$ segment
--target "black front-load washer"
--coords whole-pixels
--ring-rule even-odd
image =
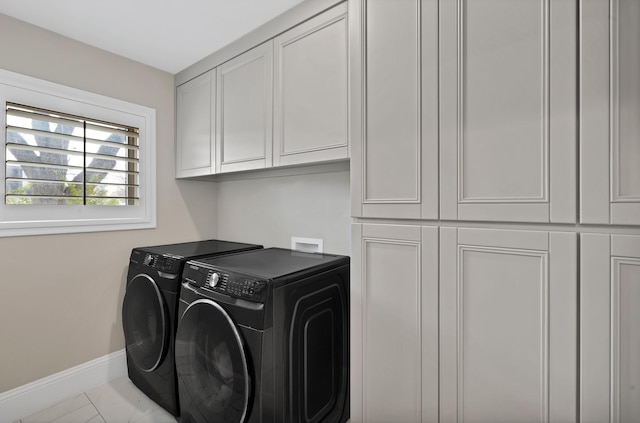
[[[123,327],[125,339],[128,374],[133,383],[150,398],[175,416],[179,416],[179,403],[177,397],[177,384],[174,359],[174,340],[177,321],[177,309],[180,286],[180,275],[186,261],[198,257],[222,255],[262,248],[257,245],[215,240],[134,248],[131,253],[129,264],[126,289],[122,311]]]
[[[242,253],[231,256],[190,260],[185,266],[179,306],[180,317],[176,337],[176,362],[182,423],[344,423],[349,417],[349,257],[306,253],[273,248]]]

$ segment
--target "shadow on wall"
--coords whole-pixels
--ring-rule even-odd
[[[181,222],[180,226],[187,228],[199,236],[199,239],[206,239],[215,238],[217,233],[216,220],[216,209],[217,205],[216,196],[216,183],[207,181],[181,180],[176,180],[178,191],[183,201],[178,201],[174,198],[166,198],[167,207],[163,207],[158,203],[158,223],[171,225],[171,220],[176,215],[184,215],[185,213],[179,212],[178,207],[184,207],[186,213],[190,218],[188,222]],[[197,240],[192,235],[193,240]]]
[[[350,204],[349,171],[332,172],[220,182],[216,185],[218,235],[224,239],[231,239],[271,246],[291,248],[291,237],[316,238],[323,239],[325,252],[350,255]]]
[[[116,318],[112,325],[111,330],[109,349],[111,351],[117,351],[123,349],[125,344],[122,322],[122,306],[126,289],[126,281],[128,269],[128,260],[124,265],[120,279],[118,294],[118,308],[116,314]]]

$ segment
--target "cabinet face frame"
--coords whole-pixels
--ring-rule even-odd
[[[587,224],[609,224],[640,225],[640,182],[635,174],[628,171],[621,164],[620,158],[625,155],[624,150],[633,152],[625,156],[639,157],[638,138],[640,134],[637,124],[630,135],[623,123],[629,123],[629,112],[636,114],[635,121],[640,110],[640,98],[628,98],[623,108],[623,95],[634,95],[640,97],[640,82],[636,70],[623,69],[623,60],[629,60],[637,67],[640,60],[638,36],[637,32],[625,33],[624,29],[637,31],[637,25],[623,28],[624,19],[638,13],[638,2],[624,2],[620,0],[598,1],[581,1],[580,14],[580,90],[581,112],[580,127],[581,137],[580,160],[580,222]],[[636,193],[624,193],[621,187],[625,180],[634,184],[631,188]],[[635,48],[625,47],[623,57],[621,49],[626,41],[636,42]],[[628,77],[635,78],[632,82],[636,86],[623,86],[624,82],[629,82]],[[636,7],[632,12],[623,7]]]
[[[640,319],[633,321],[625,321],[624,316],[640,307],[637,301],[640,296],[640,280],[634,280],[635,287],[625,286],[621,276],[622,266],[634,266],[640,274],[640,235],[592,234],[581,234],[581,263],[580,320],[581,324],[580,347],[580,409],[581,421],[585,423],[618,423],[624,421],[635,421],[639,416],[629,419],[627,414],[632,410],[624,410],[625,403],[621,398],[623,376],[640,377],[637,370],[640,358],[635,357],[635,375],[623,368],[632,364],[624,362],[624,357],[632,357],[628,351],[622,351],[623,343],[630,340],[623,335],[624,329],[633,324],[640,325]],[[635,288],[636,296],[623,295],[623,290]]]
[[[469,417],[477,421],[496,418],[506,413],[507,404],[502,404],[505,408],[496,414],[493,400],[479,401],[490,389],[478,389],[477,385],[486,385],[488,379],[497,384],[495,389],[514,390],[510,419],[497,421],[576,421],[577,335],[577,238],[575,233],[459,228],[442,227],[440,233],[440,420],[448,422],[465,422],[465,412],[473,412]],[[516,376],[509,382],[510,372],[482,379],[482,373],[496,366],[502,369],[504,363],[495,361],[499,353],[508,358],[510,365],[515,365],[514,374],[524,374],[537,380],[540,389],[529,396],[515,395],[520,379]],[[502,338],[504,345],[485,340],[481,332],[492,319],[499,319],[503,330],[493,334],[494,340]],[[489,265],[496,266],[496,272],[506,268],[514,280],[495,279],[484,274],[473,273],[474,265],[485,271]],[[532,314],[521,314],[522,322],[513,321],[506,316],[502,319],[496,315],[499,309],[511,307],[532,311]],[[537,286],[523,286],[537,293],[531,298],[510,285],[526,278],[536,278]],[[514,272],[528,270],[532,263],[538,271],[517,277]],[[537,332],[515,325],[523,322],[539,326]],[[520,403],[528,404],[530,415],[521,415]],[[501,297],[500,285],[510,289]],[[483,316],[480,322],[473,320],[474,312],[476,317]],[[484,303],[488,304],[488,309],[478,309]],[[526,352],[510,354],[518,349]],[[465,388],[472,388],[473,397]],[[506,339],[504,333],[514,334]],[[538,349],[533,349],[532,342],[536,343]],[[530,361],[536,353],[537,361]],[[516,301],[522,301],[521,305],[515,306]]]
[[[382,0],[356,0],[349,2],[351,97],[350,117],[351,121],[351,137],[352,215],[363,217],[386,217],[438,219],[438,36],[438,0],[412,0],[399,3]],[[395,42],[387,33],[375,34],[367,32],[372,25],[383,28],[395,25],[396,29],[389,29],[389,33],[404,32],[408,37]],[[390,93],[394,99],[380,93],[390,86],[394,88]],[[411,72],[409,78],[401,72]]]
[[[219,66],[217,75],[216,118],[216,138],[217,164],[218,172],[225,172],[266,168],[272,166],[273,136],[272,132],[273,116],[273,42],[270,40]],[[230,160],[225,160],[225,150],[228,142],[236,142],[239,140],[228,141],[225,125],[225,79],[235,72],[241,71],[257,63],[261,63],[261,73],[251,76],[264,87],[261,93],[249,93],[258,95],[258,98],[248,98],[242,99],[247,103],[257,104],[261,107],[260,120],[262,120],[262,128],[259,134],[258,147],[260,153],[256,155],[241,157]],[[256,139],[247,139],[248,142],[256,143]],[[233,117],[237,120],[241,117]],[[236,113],[242,110],[235,110]]]
[[[540,39],[525,39],[520,27],[512,23],[513,18],[504,7],[514,7],[510,2],[483,2],[481,6],[477,3],[452,0],[439,3],[440,45],[440,218],[450,220],[544,222],[575,223],[576,151],[577,140],[576,125],[576,2],[541,0],[526,3],[539,11],[519,17],[527,27],[536,27]],[[522,39],[528,43],[527,48],[516,50],[524,56],[510,64],[508,54],[500,60],[471,48],[485,48],[499,36],[500,26],[472,20],[479,15],[510,23],[513,42]],[[510,154],[505,148],[519,141],[518,134],[529,139],[526,147],[536,155],[520,153],[523,149],[518,147]],[[518,101],[517,94],[525,95],[538,85],[539,91],[534,93],[539,103],[534,107],[532,101]],[[538,110],[537,120],[533,122],[520,116],[532,117],[530,110],[510,107],[512,103]],[[505,33],[499,46],[506,51],[513,49]],[[495,75],[501,71],[500,62],[508,73],[501,77]],[[529,170],[530,176],[516,174],[525,167]],[[514,164],[514,154],[520,154],[521,165]],[[535,128],[538,133],[532,136],[527,128]],[[492,11],[487,7],[493,4],[501,7]],[[529,183],[535,177],[536,189]],[[523,66],[528,62],[535,62],[534,66]],[[527,192],[517,190],[528,185]],[[496,88],[492,95],[488,87]],[[492,119],[497,122],[486,126]],[[467,37],[474,30],[476,35]]]
[[[190,177],[208,175],[216,172],[215,126],[216,69],[213,69],[181,85],[176,88],[176,142],[175,146],[176,160],[176,178]],[[204,162],[200,164],[183,163],[190,155]],[[196,124],[200,126],[196,129]]]
[[[352,224],[352,239],[351,330],[351,422],[375,421],[438,421],[438,228],[396,225]],[[399,367],[390,366],[391,379],[381,384],[370,380],[372,375],[380,377],[380,372],[371,372],[368,368],[382,362],[398,362]],[[392,255],[406,262],[407,266],[403,267],[388,261]],[[403,343],[402,360],[398,361],[396,340]],[[411,329],[396,325],[397,319],[404,319]],[[387,280],[385,275],[394,273],[394,278]]]
[[[295,27],[274,39],[274,166],[280,166],[332,160],[345,159],[349,157],[348,90],[348,38],[347,5],[343,3]],[[316,85],[324,81],[314,79],[312,75],[289,74],[286,67],[287,57],[287,48],[293,47],[297,43],[304,43],[329,30],[338,31],[338,38],[342,46],[335,49],[332,61],[340,65],[330,71],[337,71],[332,77],[342,83],[344,90],[339,90],[342,100],[315,98],[300,99],[297,103],[304,102],[310,104],[325,102],[325,111],[328,104],[339,104],[337,112],[342,120],[342,136],[329,140],[329,134],[309,128],[307,132],[311,131],[315,136],[326,136],[328,139],[318,139],[319,144],[295,147],[296,139],[286,139],[290,123],[286,119],[286,91],[289,96],[295,95],[295,85],[286,90],[286,84]],[[323,56],[313,51],[305,51],[310,57],[307,62],[322,61]],[[316,109],[307,119],[318,121],[324,118]],[[339,130],[333,127],[334,132]],[[336,113],[335,109],[330,113]]]

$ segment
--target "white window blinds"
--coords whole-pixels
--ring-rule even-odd
[[[139,158],[138,129],[132,127],[90,119],[13,103],[6,103],[5,205],[22,204],[122,206],[139,204]]]

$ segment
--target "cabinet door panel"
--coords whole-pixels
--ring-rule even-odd
[[[617,405],[614,401],[614,421],[627,422],[640,421],[640,397],[637,393],[637,388],[640,384],[640,259],[617,258],[613,259],[613,287],[612,291],[614,311],[613,316],[613,340],[618,352],[613,355],[613,395],[617,400]]]
[[[548,198],[546,178],[548,140],[544,131],[544,78],[541,60],[547,52],[543,51],[543,24],[539,1],[526,2],[482,2],[465,2],[463,11],[466,24],[462,30],[462,42],[464,46],[461,66],[463,73],[460,83],[463,89],[462,122],[463,134],[459,151],[462,201],[471,200],[514,198],[540,200]],[[507,42],[506,35],[512,35],[512,42]]]
[[[353,330],[352,353],[352,420],[372,423],[437,421],[438,400],[437,335],[437,229],[412,226],[372,225],[354,224],[354,240],[352,298]]]
[[[354,215],[370,217],[437,218],[438,141],[437,120],[437,51],[437,0],[411,0],[392,2],[385,0],[362,0],[355,20],[360,18],[361,37],[352,37],[352,72],[364,63],[364,69],[360,69],[362,85],[353,87],[352,124],[353,128],[352,171],[354,175]]]
[[[440,349],[441,365],[441,420],[449,422],[484,422],[574,421],[576,414],[575,405],[576,293],[576,235],[535,232],[441,228],[440,310],[441,314]]]
[[[575,28],[575,6],[565,0],[554,2],[545,1],[511,2],[495,0],[479,2],[458,0],[441,3],[440,15],[441,23],[441,216],[448,219],[531,221],[573,221],[575,217],[574,193],[575,175],[575,66],[570,59],[575,56],[575,36],[570,30]]]
[[[419,198],[419,174],[420,170],[419,155],[420,146],[419,121],[419,57],[417,53],[419,41],[418,1],[404,1],[393,4],[379,0],[366,3],[366,79],[367,83],[366,106],[366,134],[364,194],[366,200],[394,200],[418,202]]]
[[[348,120],[347,27],[346,4],[342,4],[327,12],[288,31],[274,40],[275,83],[274,104],[274,165],[296,164],[315,161],[348,158]]]
[[[612,50],[611,54],[612,72],[611,78],[612,102],[612,165],[611,223],[631,224],[640,225],[640,73],[640,29],[638,25],[640,17],[640,2],[629,0],[612,1],[614,18],[612,32]]]
[[[416,301],[419,296],[420,258],[419,243],[410,241],[399,241],[369,240],[365,238],[363,250],[365,262],[363,267],[366,284],[364,300],[367,318],[364,329],[364,348],[365,353],[364,372],[364,417],[366,421],[382,421],[387,422],[399,417],[399,412],[409,421],[419,422],[420,418],[419,408],[420,402],[419,388],[421,380],[418,372],[420,361],[420,347],[418,343],[420,330],[419,305]],[[387,406],[391,389],[398,389],[399,382],[407,395],[393,395],[393,406]],[[402,269],[402,275],[398,277],[395,265]],[[387,282],[396,279],[399,283],[391,285]],[[391,359],[394,363],[393,367],[389,365]],[[387,264],[394,263],[394,267]]]
[[[262,168],[272,166],[272,42],[269,41],[221,65],[218,70],[217,85],[217,126],[218,166],[221,172]]]
[[[215,69],[177,87],[176,94],[177,111],[176,116],[176,178],[207,175],[215,172],[215,111],[215,79]]]
[[[581,239],[582,267],[581,314],[581,415],[584,422],[632,422],[640,420],[640,395],[637,388],[640,383],[640,309],[640,236],[593,234],[584,234]]]
[[[617,35],[614,39],[614,65],[613,86],[615,90],[614,95],[614,140],[613,157],[614,161],[613,202],[628,201],[640,202],[640,141],[640,75],[640,27],[638,23],[640,19],[640,2],[631,0],[617,0]]]
[[[638,140],[640,136],[640,30],[637,23],[640,18],[640,3],[633,0],[613,0],[609,2],[586,2],[581,9],[581,78],[581,108],[583,112],[581,122],[581,223],[625,224],[640,225],[640,144]]]

